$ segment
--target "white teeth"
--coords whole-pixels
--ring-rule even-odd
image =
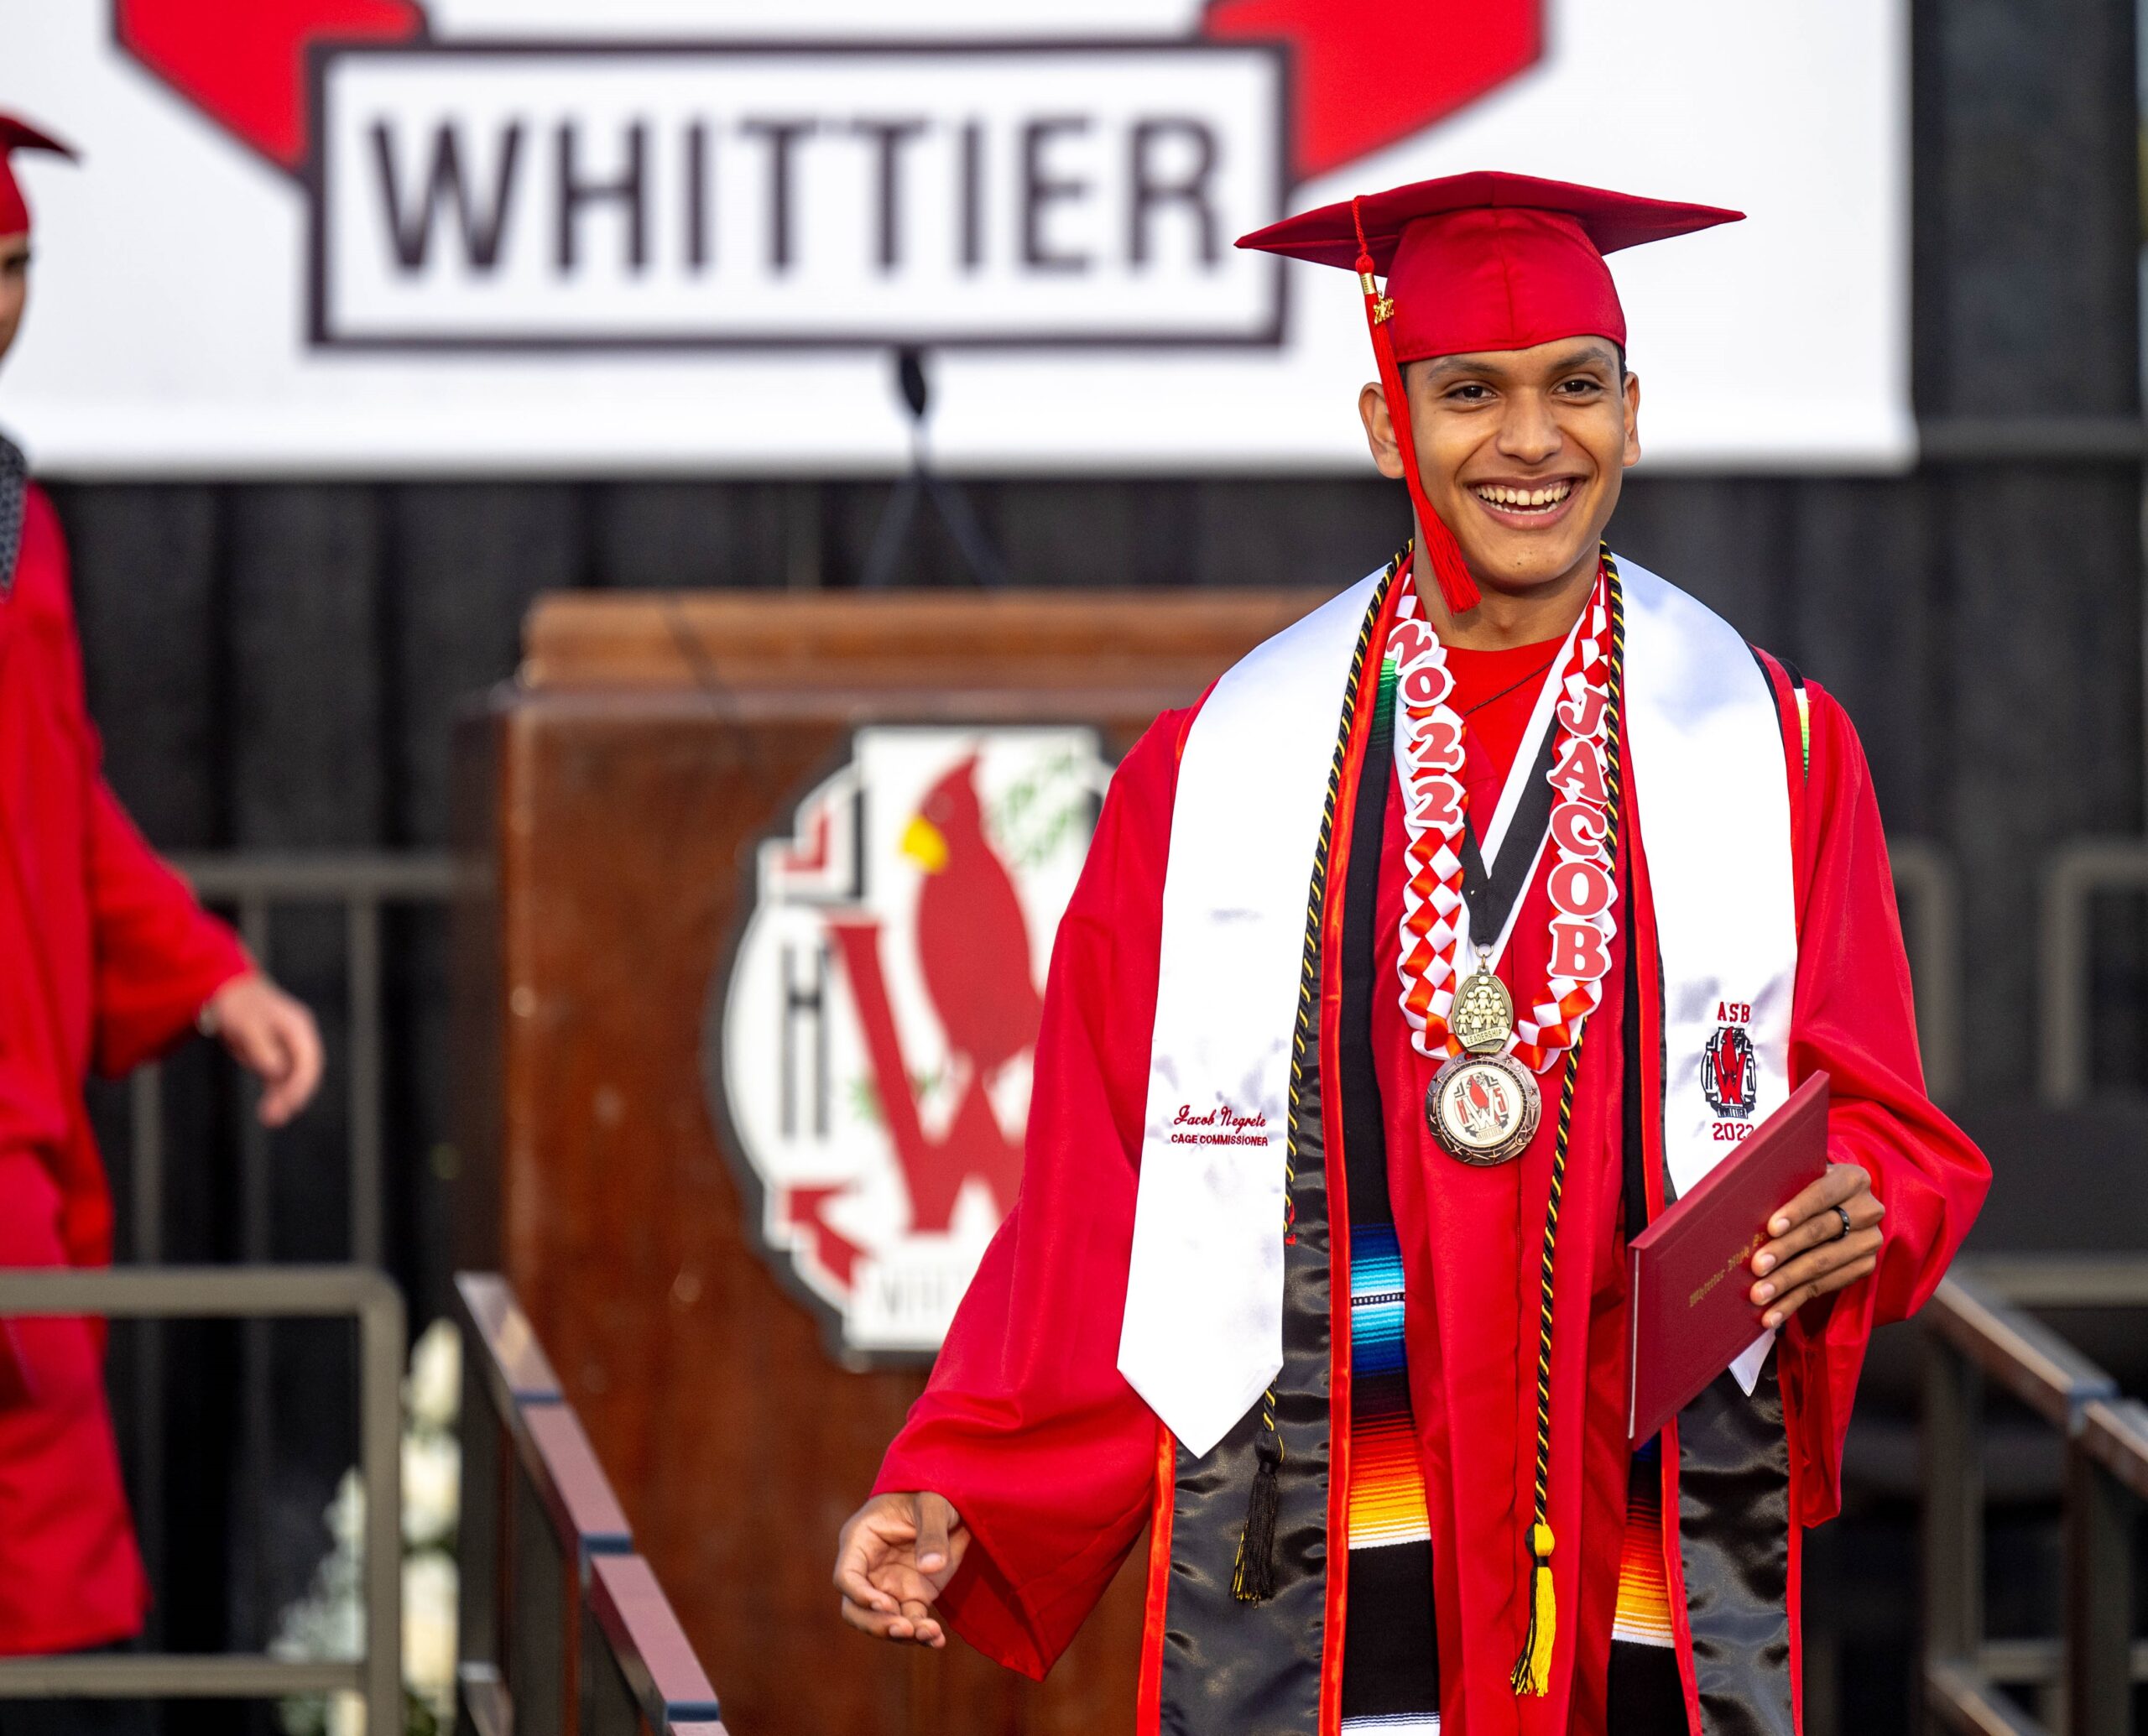
[[[1478,485],[1474,491],[1488,503],[1520,511],[1545,511],[1562,503],[1572,491],[1572,480],[1563,480],[1535,489],[1514,488],[1503,485]]]

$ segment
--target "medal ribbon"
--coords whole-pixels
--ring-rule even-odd
[[[1599,1004],[1617,920],[1606,763],[1613,630],[1606,568],[1601,558],[1582,622],[1565,659],[1554,716],[1557,738],[1551,769],[1550,968],[1543,993],[1519,1015],[1502,1050],[1539,1074],[1577,1043],[1588,1017]],[[1404,589],[1386,650],[1396,670],[1395,754],[1407,842],[1400,952],[1400,1004],[1419,1053],[1442,1061],[1464,1051],[1451,1025],[1464,903],[1460,848],[1468,807],[1462,782],[1464,722],[1451,703],[1453,683],[1443,647],[1420,608],[1411,563],[1400,576]]]

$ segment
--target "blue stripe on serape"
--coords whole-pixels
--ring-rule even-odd
[[[1353,1368],[1361,1378],[1402,1374],[1405,1368],[1403,1273],[1397,1238],[1391,1224],[1353,1225],[1351,1265],[1351,1337]]]

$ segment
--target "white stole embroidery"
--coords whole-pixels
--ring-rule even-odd
[[[1257,649],[1217,683],[1192,724],[1179,769],[1163,899],[1163,940],[1135,1226],[1118,1367],[1188,1450],[1204,1456],[1249,1410],[1282,1367],[1285,1167],[1290,1078],[1311,881],[1352,657],[1379,576],[1374,574]],[[1744,640],[1708,609],[1643,569],[1620,560],[1627,621],[1625,701],[1632,796],[1650,867],[1665,982],[1665,1150],[1675,1186],[1682,1194],[1734,1146],[1719,1139],[1701,1085],[1704,1051],[1721,1004],[1750,1007],[1759,1119],[1786,1099],[1790,1011],[1796,955],[1786,782],[1774,695]],[[1749,1394],[1770,1340],[1765,1337],[1734,1365]]]
[[[1134,1242],[1118,1367],[1189,1450],[1205,1455],[1250,1406],[1282,1366],[1285,1175],[1290,1070],[1311,883],[1351,661],[1379,576],[1375,573],[1256,649],[1218,680],[1195,718],[1180,764],[1163,898],[1163,941]]]

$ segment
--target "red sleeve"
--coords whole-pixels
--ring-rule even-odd
[[[107,1076],[123,1073],[186,1035],[206,1002],[222,984],[252,970],[250,959],[229,926],[202,910],[184,880],[154,852],[100,776],[93,791],[88,858],[94,953],[95,1066]]]
[[[107,1075],[123,1072],[185,1035],[208,998],[226,982],[252,969],[251,962],[230,928],[202,910],[183,881],[151,851],[99,774],[101,746],[84,700],[64,540],[49,498],[33,484],[26,502],[25,544],[34,535],[53,565],[55,581],[46,601],[63,613],[53,641],[64,661],[60,701],[69,714],[91,790],[85,860],[91,933],[95,1066]]]
[[[965,1296],[926,1389],[886,1456],[874,1492],[931,1490],[947,1497],[972,1531],[973,1544],[941,1606],[955,1631],[1000,1663],[1040,1678],[1071,1640],[1134,1544],[1150,1512],[1157,1423],[1117,1370],[1153,1027],[1170,819],[1184,713],[1166,713],[1131,750],[1112,782],[1082,874],[1058,930],[1048,979],[1019,1195]]]
[[[1885,837],[1865,756],[1845,712],[1822,689],[1809,686],[1812,745],[1797,842],[1801,927],[1790,1063],[1793,1082],[1823,1068],[1831,1075],[1830,1157],[1865,1167],[1886,1210],[1880,1260],[1874,1274],[1801,1311],[1785,1337],[1786,1374],[1796,1390],[1803,1522],[1814,1525],[1839,1509],[1841,1448],[1867,1343],[1873,1327],[1910,1316],[1932,1293],[1979,1210],[1990,1179],[1986,1159],[1926,1097],[1916,1033],[1914,1004]]]

